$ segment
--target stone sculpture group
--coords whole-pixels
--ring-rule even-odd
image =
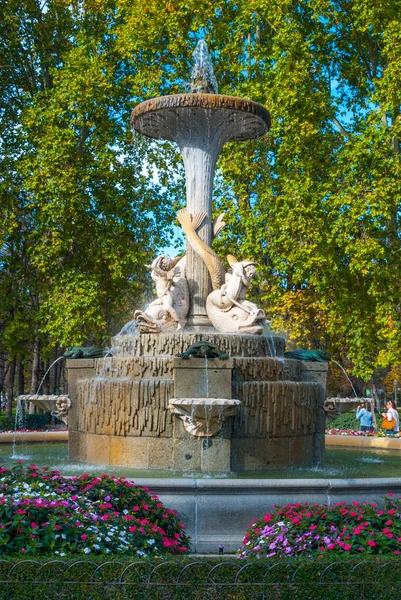
[[[180,223],[190,245],[208,268],[213,290],[206,298],[206,309],[209,320],[216,331],[227,333],[239,333],[262,334],[266,315],[255,303],[245,300],[252,278],[256,273],[256,263],[250,260],[237,261],[231,254],[226,257],[231,268],[227,272],[223,263],[211,247],[201,240],[197,233],[207,214],[202,212],[192,216],[186,208],[177,212],[177,218]],[[152,279],[156,284],[157,298],[143,311],[136,311],[134,316],[140,333],[157,333],[184,329],[190,304],[190,293],[185,271],[185,257],[178,257],[174,259],[161,254],[150,266]],[[216,219],[213,229],[214,238],[225,225],[223,214]]]

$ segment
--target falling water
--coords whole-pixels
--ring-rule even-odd
[[[16,447],[16,435],[15,435],[17,431],[24,428],[26,423],[25,424],[26,406],[25,401],[21,399],[18,399],[17,404],[15,416],[14,429],[13,443],[12,448],[12,458],[17,458]]]
[[[45,373],[37,389],[36,394],[37,395],[39,395],[40,390],[47,375],[51,369],[56,363],[65,358],[63,355],[54,360],[53,362],[48,368]]]
[[[204,40],[199,40],[193,54],[194,66],[191,73],[190,92],[193,93],[207,93],[218,94],[218,86],[210,57],[206,43]]]
[[[273,358],[277,356],[277,352],[275,344],[275,341],[272,330],[270,328],[268,321],[264,321],[262,326],[263,328],[263,334],[266,339],[268,346],[270,357],[274,357]]]
[[[117,335],[138,335],[138,331],[135,318],[134,320],[133,318],[132,320],[125,324]]]
[[[359,397],[358,396],[354,387],[346,371],[342,365],[333,359],[330,360],[336,364],[336,365],[340,367],[341,371],[342,370],[350,384],[355,397]]]
[[[206,398],[209,398],[209,385],[208,366],[208,360],[206,354],[205,357],[205,380],[206,394]]]

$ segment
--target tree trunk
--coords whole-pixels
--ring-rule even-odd
[[[10,366],[8,372],[6,387],[7,393],[7,416],[11,418],[12,416],[12,408],[14,396],[14,388],[16,368],[16,359],[14,356],[14,360],[10,361]]]

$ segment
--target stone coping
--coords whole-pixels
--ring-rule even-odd
[[[367,490],[371,492],[375,490],[382,494],[393,489],[401,490],[401,477],[384,477],[382,478],[360,478],[328,479],[316,478],[294,479],[260,479],[210,478],[139,478],[131,479],[136,485],[147,487],[153,491],[157,489],[158,492],[179,495],[184,492],[192,492],[198,494],[244,494],[244,495],[265,493],[272,494],[276,492],[294,494],[315,492],[328,494],[326,504],[330,505],[330,493],[337,491],[352,495],[353,492]],[[289,496],[288,503],[293,500]]]
[[[186,527],[186,532],[191,538],[191,551],[197,553],[217,553],[219,544],[224,544],[225,553],[235,552],[241,545],[243,537],[252,520],[261,517],[272,509],[274,505],[282,505],[296,503],[323,504],[332,506],[337,502],[367,501],[382,504],[385,496],[388,492],[401,493],[401,477],[398,478],[352,479],[297,479],[289,480],[267,479],[172,479],[140,478],[134,480],[136,484],[147,487],[155,493],[166,506],[177,511]]]
[[[49,431],[27,432],[22,432],[0,433],[0,443],[21,442],[40,442],[63,441],[68,441],[68,430],[63,430],[61,431]]]
[[[325,441],[326,447],[331,447],[335,446],[340,447],[367,448],[390,449],[397,449],[401,450],[401,438],[357,436],[325,435]]]

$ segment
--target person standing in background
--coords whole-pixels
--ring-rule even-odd
[[[382,413],[382,416],[389,422],[395,424],[391,430],[386,430],[386,435],[391,435],[399,432],[399,417],[398,412],[396,408],[395,402],[393,400],[389,400],[386,405],[387,411],[386,413]]]
[[[362,404],[357,407],[356,418],[360,420],[360,429],[366,434],[368,431],[371,432],[373,431],[373,419],[370,405],[365,406],[365,404]]]

